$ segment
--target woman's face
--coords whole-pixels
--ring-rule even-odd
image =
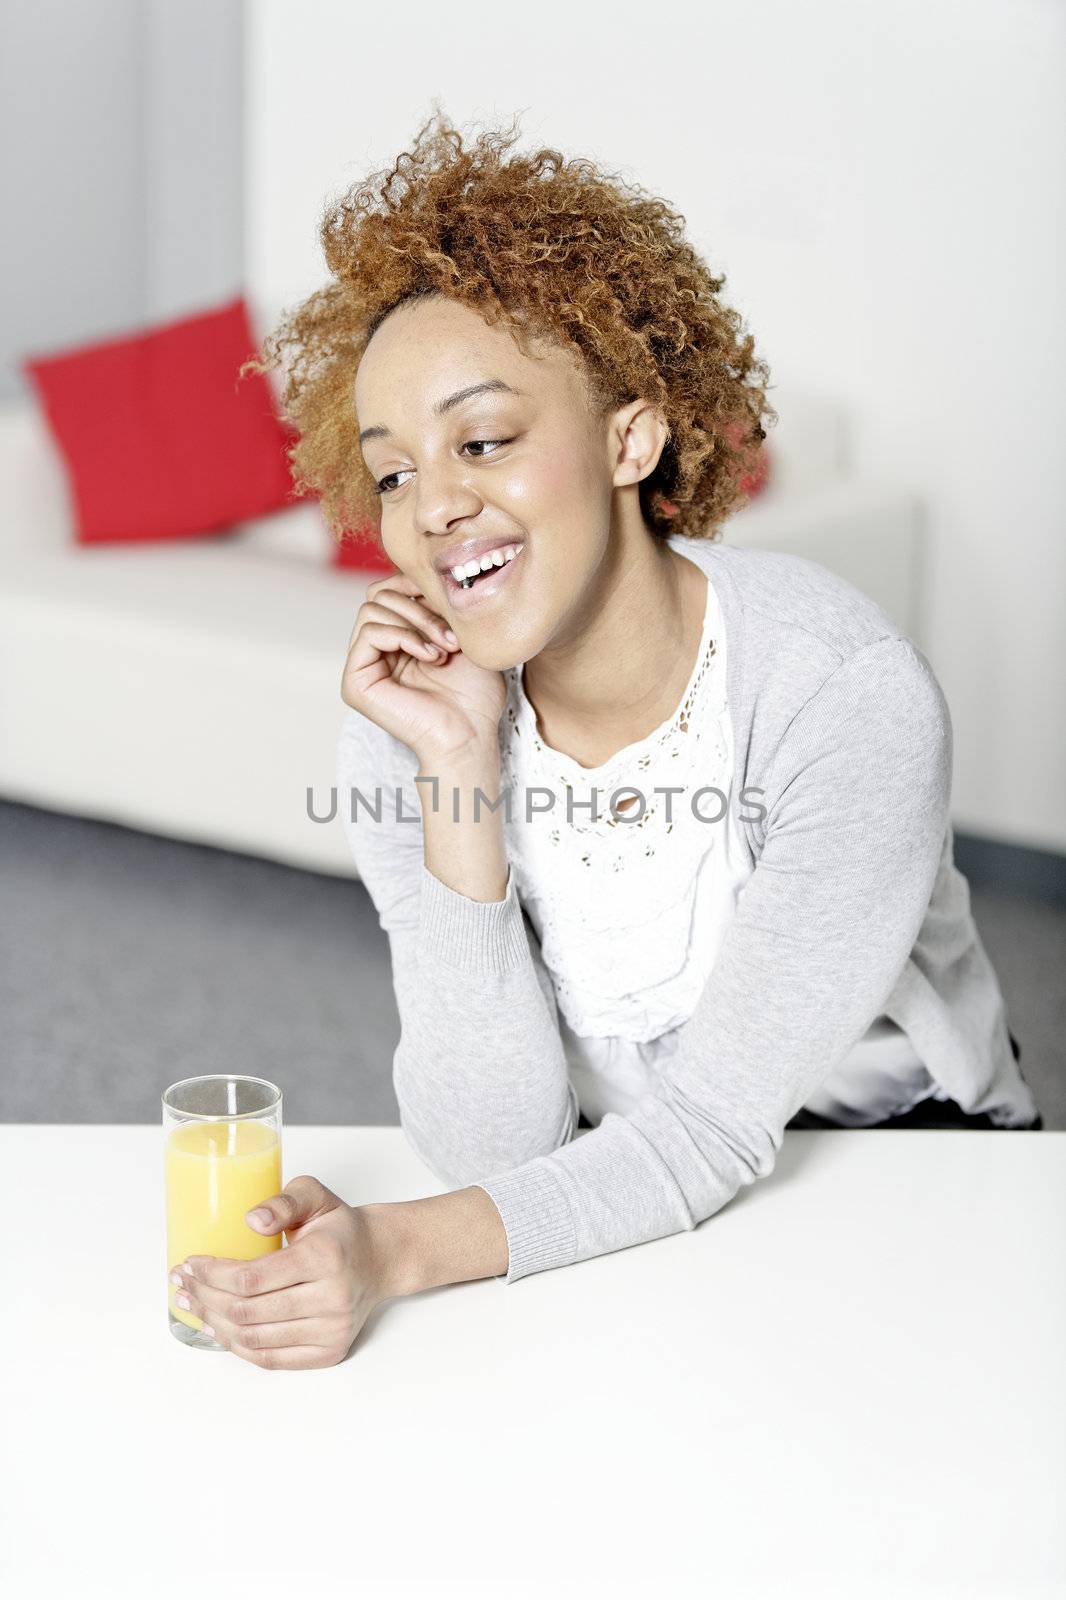
[[[490,326],[476,312],[446,297],[435,296],[402,304],[387,317],[371,338],[358,368],[354,393],[364,461],[380,489],[382,543],[394,565],[418,584],[428,603],[455,630],[465,653],[479,666],[500,669],[531,659],[549,644],[575,637],[611,545],[613,488],[618,478],[618,436],[608,415],[594,410],[580,359],[554,343],[531,342],[535,357],[524,356],[507,328]],[[512,545],[518,554],[465,589],[451,576],[450,567]]]

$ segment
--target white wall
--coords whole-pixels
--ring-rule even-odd
[[[592,158],[672,200],[687,217],[692,238],[727,279],[726,292],[745,315],[782,391],[794,384],[839,394],[852,409],[854,467],[917,489],[929,508],[924,643],[950,702],[955,730],[955,827],[1046,848],[1066,850],[1066,454],[1063,448],[1066,326],[1058,280],[1066,263],[1066,119],[1062,118],[1066,11],[1056,0],[804,0],[582,6],[547,0],[530,7],[358,7],[343,0],[247,0],[247,241],[250,290],[265,304],[290,304],[325,278],[316,230],[326,200],[408,145],[436,95],[456,123],[522,113],[523,146],[545,143]]]
[[[31,393],[17,363],[22,357],[61,349],[209,307],[239,292],[243,279],[242,136],[242,0],[42,0],[4,0],[0,54],[0,209],[4,230],[4,291],[0,299],[0,401]]]
[[[101,335],[131,322],[143,304],[144,265],[140,221],[143,187],[140,145],[141,115],[139,83],[142,55],[135,0],[102,0],[93,8],[71,9],[60,0],[20,0],[5,7],[0,55],[0,203],[4,220],[4,275],[0,311],[0,398],[7,400],[30,392],[17,364],[22,355]]]

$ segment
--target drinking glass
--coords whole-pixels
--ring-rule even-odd
[[[226,1347],[202,1332],[203,1320],[175,1305],[176,1286],[169,1282],[169,1271],[191,1255],[207,1255],[251,1260],[282,1247],[282,1234],[261,1236],[245,1221],[245,1213],[281,1191],[282,1092],[276,1085],[258,1078],[225,1073],[188,1078],[170,1086],[162,1095],[167,1236],[168,1312],[171,1334],[192,1347],[221,1350]]]

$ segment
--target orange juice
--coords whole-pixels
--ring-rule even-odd
[[[165,1144],[165,1173],[168,1271],[190,1255],[208,1255],[250,1260],[283,1247],[281,1234],[261,1236],[245,1220],[246,1212],[281,1191],[281,1147],[277,1130],[266,1122],[251,1120],[191,1122],[172,1128]],[[195,1330],[202,1327],[202,1320],[173,1304],[177,1286],[168,1284],[171,1315]]]

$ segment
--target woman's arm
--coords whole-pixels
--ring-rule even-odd
[[[764,848],[755,871],[744,887],[706,987],[656,1088],[624,1116],[608,1112],[596,1128],[519,1167],[478,1180],[499,1208],[510,1243],[507,1281],[689,1229],[721,1209],[741,1187],[771,1172],[789,1120],[879,1014],[908,961],[928,906],[948,822],[953,735],[947,705],[926,660],[907,640],[889,637],[854,653],[836,668],[790,723],[764,784],[768,808]]]
[[[559,1034],[553,989],[508,871],[501,899],[478,899],[442,882],[425,862],[428,854],[442,872],[469,882],[474,894],[494,892],[507,859],[490,848],[501,819],[483,808],[482,821],[452,825],[452,787],[459,788],[461,820],[477,783],[491,801],[497,798],[491,761],[483,759],[422,771],[417,756],[354,709],[345,718],[338,753],[338,803],[351,850],[389,939],[401,1034],[394,1060],[394,1083],[404,1131],[413,1148],[442,1181],[463,1186],[495,1170],[514,1168],[574,1137],[579,1113]],[[354,786],[380,814],[379,821],[360,803],[353,822],[350,795]],[[433,785],[415,779],[437,777],[438,812],[432,813]]]
[[[609,1112],[596,1128],[573,1138],[574,1101],[556,1146],[487,1174],[463,1173],[493,1200],[508,1238],[507,1281],[692,1228],[722,1208],[741,1187],[772,1171],[787,1122],[878,1015],[910,956],[930,899],[948,819],[952,749],[949,710],[925,658],[905,639],[885,639],[853,654],[836,669],[793,719],[763,784],[768,805],[765,845],[755,872],[745,886],[707,984],[661,1082],[625,1116]],[[406,1006],[419,1007],[418,986],[427,983],[438,997],[448,984],[446,954],[457,940],[469,978],[494,984],[501,959],[503,917],[489,928],[462,895],[429,890],[431,938],[422,942],[417,978],[404,935],[398,944]],[[401,1223],[411,1285],[418,1286],[419,1262],[432,1258],[435,1282],[448,1281],[447,1218],[468,1201],[450,1194],[444,1207],[385,1220],[390,1229]],[[445,1149],[465,1132],[465,1115],[449,1130],[447,1084],[432,1071],[434,1040],[428,1037],[410,1043],[407,1071],[433,1088],[419,1105]],[[451,1054],[441,1024],[440,1043],[460,1085],[491,1076],[479,1064],[483,1029],[466,1031],[462,1053]],[[412,859],[422,872],[420,831],[412,827]],[[490,1232],[482,1276],[494,1271]],[[416,873],[408,872],[407,901],[414,902]],[[476,1276],[467,1257],[460,1276]],[[536,1088],[526,1107],[536,1117]],[[550,1117],[540,1136],[552,1138]]]

